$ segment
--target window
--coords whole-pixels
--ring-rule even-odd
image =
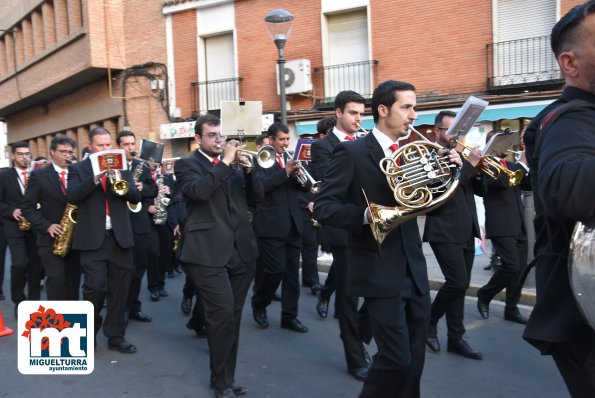
[[[200,105],[201,111],[217,109],[221,108],[220,101],[228,101],[237,100],[239,96],[239,80],[235,75],[235,60],[234,51],[233,34],[229,33],[204,38],[205,81],[199,83],[200,99]]]

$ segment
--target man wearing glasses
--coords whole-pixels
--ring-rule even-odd
[[[23,201],[23,213],[30,222],[37,233],[37,241],[38,251],[47,279],[47,300],[78,300],[81,270],[79,260],[78,252],[71,251],[64,257],[53,255],[53,246],[56,239],[64,233],[61,224],[61,219],[67,204],[66,195],[68,172],[68,166],[74,153],[75,141],[66,135],[58,135],[50,143],[51,164],[32,173],[30,177]],[[36,210],[39,202],[40,208]]]
[[[34,232],[30,229],[25,231],[19,228],[19,223],[24,217],[21,211],[21,204],[27,183],[29,166],[31,161],[31,154],[28,144],[23,141],[11,144],[13,167],[0,174],[0,213],[4,222],[4,229],[7,239],[12,259],[11,274],[11,298],[15,305],[15,316],[16,318],[18,304],[25,300],[40,300],[40,293],[41,267],[37,253]],[[28,285],[28,294],[24,293],[25,285]]]

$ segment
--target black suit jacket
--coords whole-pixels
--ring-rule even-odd
[[[315,204],[314,218],[329,225],[348,230],[348,280],[347,293],[351,296],[376,297],[397,297],[400,293],[408,266],[415,284],[422,294],[428,293],[429,289],[426,264],[416,219],[409,220],[397,227],[387,236],[382,245],[380,255],[369,225],[363,225],[364,213],[367,205],[362,193],[363,188],[370,202],[386,206],[397,206],[396,202],[385,177],[379,167],[379,162],[384,156],[384,152],[374,136],[369,133],[364,139],[339,144],[334,151],[330,169],[326,175],[321,193]]]
[[[180,261],[214,267],[222,267],[228,264],[235,248],[244,263],[254,261],[258,255],[255,236],[248,218],[246,195],[258,195],[252,173],[245,175],[242,170],[234,170],[222,162],[215,166],[199,151],[195,151],[191,156],[178,160],[175,169],[177,191],[183,194],[186,202],[187,212],[184,228]]]
[[[86,159],[69,167],[67,194],[67,201],[78,206],[77,217],[77,222],[74,232],[72,250],[97,250],[102,246],[105,236],[106,197],[109,205],[110,214],[114,237],[119,245],[123,248],[131,248],[134,244],[133,235],[128,208],[126,202],[137,203],[141,200],[141,195],[132,181],[131,173],[124,171],[121,176],[128,182],[129,188],[127,194],[121,197],[114,194],[111,189],[111,185],[108,179],[105,193],[100,182],[95,184],[90,160]]]
[[[339,138],[334,133],[330,132],[321,139],[316,141],[312,144],[311,151],[312,160],[311,165],[313,173],[313,177],[318,181],[325,181],[325,176],[331,164],[332,156],[334,149],[340,142]],[[328,225],[322,224],[323,228],[323,241],[327,244],[333,246],[347,246],[347,232],[341,229]]]
[[[263,238],[285,238],[290,235],[292,222],[301,236],[303,228],[303,214],[299,202],[299,191],[308,192],[311,185],[302,186],[293,174],[288,177],[286,171],[276,162],[272,167],[264,169],[257,164],[253,172],[259,186],[258,188],[262,193],[258,196],[261,198],[255,210],[253,225],[256,236]],[[289,157],[284,156],[286,163]]]
[[[530,190],[529,178],[524,167],[517,163],[513,163],[506,161],[507,168],[512,171],[520,170],[525,171],[525,176],[520,184],[511,188],[505,175],[501,172],[496,180],[484,175],[484,201],[486,221],[486,237],[490,238],[501,236],[516,237],[525,236],[526,232],[524,224],[524,208],[521,197],[522,194],[521,189]]]
[[[32,172],[30,176],[22,204],[22,210],[25,217],[31,224],[37,235],[37,246],[52,246],[55,239],[50,236],[47,232],[48,227],[52,224],[60,224],[67,202],[66,199],[66,193],[62,189],[60,177],[54,168],[53,163],[46,167]],[[37,210],[38,202],[41,209]]]
[[[21,203],[23,198],[21,187],[19,183],[17,171],[13,167],[0,172],[0,214],[4,221],[4,230],[7,238],[14,238],[23,237],[25,233],[18,228],[18,222],[13,218],[12,213],[17,209],[22,207]]]
[[[481,237],[475,202],[474,193],[481,193],[482,186],[481,179],[476,177],[477,173],[476,169],[467,161],[463,159],[463,166],[461,170],[459,186],[455,191],[452,197],[442,206],[435,210],[426,214],[426,218],[424,230],[423,241],[427,242],[444,243],[465,243],[472,236],[477,238]]]
[[[147,167],[143,167],[139,180],[143,185],[141,193],[141,200],[142,206],[140,211],[136,212],[130,212],[130,216],[132,225],[133,232],[136,234],[144,234],[149,233],[151,228],[149,214],[147,210],[150,205],[154,204],[154,199],[157,195],[157,186],[155,182],[152,178],[150,169]],[[140,164],[140,160],[134,159],[131,164],[130,172],[133,173],[134,169]]]

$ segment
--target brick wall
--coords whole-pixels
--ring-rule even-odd
[[[197,18],[195,10],[188,10],[183,12],[177,13],[172,16],[172,23],[174,50],[176,105],[180,108],[182,117],[187,117],[191,115],[192,109],[192,96],[191,83],[198,81],[197,46]]]

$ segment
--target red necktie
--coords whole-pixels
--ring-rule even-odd
[[[399,145],[397,144],[393,144],[388,148],[393,152],[391,153],[395,153],[399,147]],[[398,166],[400,166],[400,158],[397,158],[396,161]]]
[[[65,174],[66,174],[65,170],[62,170],[60,173],[61,185],[62,191],[65,195],[66,193],[66,183]]]
[[[278,162],[281,167],[281,168],[285,168],[283,160],[283,156],[280,154],[277,155],[277,160]]]
[[[104,192],[106,192],[107,186],[107,178],[105,173],[101,178],[101,182]],[[110,212],[107,198],[107,194],[105,200],[106,212],[106,216],[110,216]]]
[[[152,178],[155,182],[156,180],[156,170],[152,170],[151,173]]]
[[[214,165],[217,165],[220,161],[218,158],[214,158],[212,161],[213,166]]]
[[[503,167],[507,169],[507,165],[505,160],[503,159],[501,159],[500,162],[501,163]]]
[[[25,187],[27,183],[27,171],[22,171],[23,179],[23,183]]]
[[[346,136],[345,139],[345,141],[355,141],[355,137],[350,136]]]

